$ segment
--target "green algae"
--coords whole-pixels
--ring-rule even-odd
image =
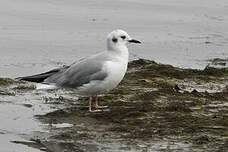
[[[109,105],[109,108],[103,111],[95,113],[88,112],[88,98],[79,98],[79,105],[70,105],[69,99],[62,99],[60,104],[68,104],[67,108],[57,110],[44,115],[37,116],[35,117],[45,124],[60,123],[72,123],[74,127],[57,129],[50,126],[50,133],[48,139],[44,139],[40,138],[37,144],[45,147],[47,151],[60,151],[64,149],[70,151],[88,151],[96,149],[102,151],[110,151],[110,147],[106,147],[111,143],[120,141],[126,144],[125,148],[130,149],[136,145],[149,145],[157,141],[162,143],[165,139],[171,142],[167,144],[169,147],[176,143],[183,142],[189,144],[188,151],[223,151],[227,150],[228,126],[228,95],[227,87],[223,87],[219,90],[215,90],[212,94],[208,90],[208,83],[210,83],[213,91],[213,85],[217,85],[226,86],[228,79],[228,70],[225,68],[217,69],[212,67],[208,67],[203,70],[183,69],[167,65],[159,64],[153,61],[140,59],[130,63],[128,71],[124,79],[118,87],[104,96],[100,98],[100,105]],[[171,150],[165,149],[169,151],[184,151],[182,146],[177,149]],[[193,87],[193,91],[187,91],[185,87],[189,86]],[[201,92],[196,85],[199,85],[206,90]],[[27,91],[24,88],[17,87],[17,90]],[[148,151],[153,151],[153,148],[149,148]],[[117,151],[123,149],[121,146]]]
[[[191,92],[185,91],[178,87],[182,82],[200,84],[205,85],[209,82],[213,82],[217,84],[222,84],[228,81],[228,69],[217,69],[208,67],[203,70],[186,69],[182,69],[167,65],[158,64],[152,61],[140,59],[132,62],[129,65],[129,70],[125,78],[121,83],[119,87],[108,94],[101,99],[101,104],[109,104],[109,111],[105,111],[98,113],[88,113],[86,109],[76,109],[69,108],[64,112],[58,111],[51,117],[47,115],[39,117],[42,121],[59,117],[65,121],[73,118],[86,120],[88,119],[94,123],[93,126],[98,128],[102,126],[102,130],[109,133],[122,140],[133,140],[152,141],[156,138],[161,139],[165,138],[170,139],[181,140],[192,144],[191,150],[199,149],[205,151],[209,149],[217,150],[221,150],[222,145],[226,143],[228,128],[227,120],[228,110],[226,106],[219,109],[216,105],[223,103],[228,103],[228,95],[226,90],[214,93],[202,92],[197,91],[197,88]],[[100,134],[100,132],[94,128],[91,130],[86,127],[86,131],[82,131],[85,136],[92,138],[91,131]],[[78,136],[74,137],[65,137],[76,141],[78,140]],[[214,104],[215,108],[211,109],[209,104]],[[102,135],[111,138],[106,133]],[[75,127],[74,129],[83,129]],[[213,112],[216,108],[217,112]]]
[[[0,78],[0,86],[6,86],[14,83],[15,82],[11,79],[7,78]]]

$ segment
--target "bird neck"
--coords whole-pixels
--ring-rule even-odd
[[[110,48],[108,48],[108,52],[109,52],[118,57],[128,61],[129,54],[128,49],[126,45],[120,45]]]

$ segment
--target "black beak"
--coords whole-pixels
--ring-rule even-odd
[[[129,40],[128,41],[128,42],[133,43],[142,43],[140,41],[133,39]]]

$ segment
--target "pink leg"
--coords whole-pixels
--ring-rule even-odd
[[[97,109],[101,109],[109,107],[107,106],[99,106],[99,103],[98,98],[99,97],[95,96],[95,106]]]
[[[98,109],[97,110],[96,104],[97,96],[93,96],[95,97],[90,97],[89,102],[89,111],[92,112],[98,112],[102,110]]]

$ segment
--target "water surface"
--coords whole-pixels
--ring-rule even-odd
[[[115,0],[117,1],[107,0],[96,1],[68,0],[63,1],[57,0],[29,0],[0,0],[0,51],[1,55],[0,64],[0,77],[14,77],[42,72],[64,64],[69,64],[81,58],[106,49],[106,35],[113,30],[119,28],[126,30],[131,36],[142,41],[143,45],[139,45],[130,46],[131,58],[138,57],[151,59],[159,62],[187,68],[204,68],[207,64],[206,60],[217,57],[224,58],[228,58],[228,53],[227,49],[228,43],[228,20],[227,16],[228,8],[228,2],[225,0],[216,1],[212,0],[203,1],[193,0],[176,0],[172,1],[166,0],[162,1],[156,0]]]

